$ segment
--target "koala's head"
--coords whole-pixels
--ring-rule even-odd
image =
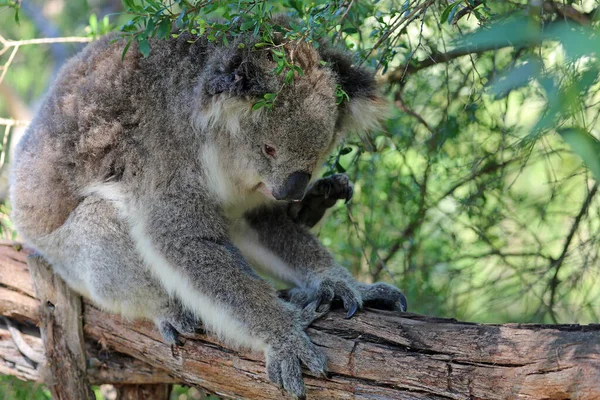
[[[353,66],[348,55],[322,46],[317,49],[305,43],[288,43],[277,48],[286,53],[288,60],[302,69],[302,74],[295,73],[292,83],[286,83],[285,72],[278,75],[274,72],[277,65],[270,49],[256,49],[253,42],[247,38],[234,41],[227,47],[217,48],[210,58],[199,86],[201,103],[196,122],[197,127],[207,133],[230,157],[220,156],[232,180],[244,193],[259,191],[274,199],[292,201],[301,200],[310,181],[341,137],[348,131],[364,131],[375,127],[383,116],[384,102],[377,94],[373,74],[365,69]],[[251,109],[267,93],[277,93],[273,108],[264,107],[257,110]],[[338,105],[336,93],[340,87],[350,98]]]

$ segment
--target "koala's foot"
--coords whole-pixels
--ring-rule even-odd
[[[183,343],[179,337],[180,334],[193,333],[197,331],[201,326],[201,321],[189,310],[183,307],[178,300],[172,300],[165,315],[155,318],[155,324],[165,342],[170,345],[177,345],[181,346]]]
[[[305,399],[306,395],[301,366],[303,363],[314,374],[325,376],[327,369],[326,358],[322,351],[314,345],[303,331],[299,331],[292,334],[271,345],[269,349],[266,353],[267,375],[271,381],[291,394],[294,398],[301,399]]]
[[[389,284],[382,282],[378,282],[370,285],[359,283],[358,288],[363,300],[363,304],[370,307],[405,312],[407,309],[407,301],[405,296],[395,287]]]

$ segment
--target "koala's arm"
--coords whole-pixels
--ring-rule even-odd
[[[236,247],[229,242],[227,231],[227,221],[221,216],[220,208],[198,194],[197,185],[185,183],[184,179],[173,179],[167,189],[159,189],[130,204],[128,214],[133,236],[139,251],[169,292],[178,295],[184,304],[201,318],[206,328],[230,343],[264,349],[267,361],[267,371],[270,379],[298,397],[305,395],[301,371],[301,362],[315,373],[324,373],[326,366],[325,357],[310,341],[303,330],[317,315],[315,307],[301,310],[288,304],[279,298],[273,287],[256,275]]]
[[[357,282],[346,269],[338,264],[330,253],[307,228],[304,223],[295,221],[286,207],[279,205],[273,207],[263,207],[250,212],[245,216],[249,227],[244,235],[250,240],[246,248],[255,255],[253,261],[280,277],[299,286],[288,292],[288,300],[302,306],[315,301],[319,304],[324,303],[328,304],[335,299],[341,300],[349,318],[366,302],[373,306],[402,311],[406,311],[406,299],[398,289],[385,283],[378,283],[370,285]]]

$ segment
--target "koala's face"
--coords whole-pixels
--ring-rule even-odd
[[[256,183],[256,189],[277,200],[300,201],[311,179],[320,168],[323,161],[335,143],[336,135],[336,124],[338,113],[333,94],[313,93],[309,96],[295,97],[293,92],[271,111],[266,112],[261,124],[253,124],[252,133],[249,137],[251,144],[251,158],[248,166],[254,169],[260,181]]]
[[[293,82],[284,83],[284,74],[278,75],[272,73],[276,66],[269,53],[253,51],[251,45],[239,46],[235,41],[230,48],[218,49],[207,65],[206,75],[202,77],[202,108],[199,123],[202,129],[212,129],[218,125],[221,133],[215,139],[225,143],[233,159],[229,160],[233,177],[237,186],[242,186],[242,192],[258,191],[270,198],[289,201],[300,201],[310,181],[345,130],[363,131],[376,126],[382,116],[382,100],[377,96],[374,78],[369,71],[351,65],[349,57],[344,54],[321,47],[319,51],[305,43],[295,43],[283,46],[289,58],[304,71],[301,75],[295,75]],[[266,93],[278,93],[273,109],[251,110],[252,106]],[[336,102],[336,91],[340,86],[351,99],[339,106]]]

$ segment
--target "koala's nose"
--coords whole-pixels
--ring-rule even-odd
[[[287,179],[284,185],[280,189],[273,193],[274,197],[278,200],[297,201],[301,200],[303,197],[311,177],[311,175],[305,172],[298,171],[291,174]]]

